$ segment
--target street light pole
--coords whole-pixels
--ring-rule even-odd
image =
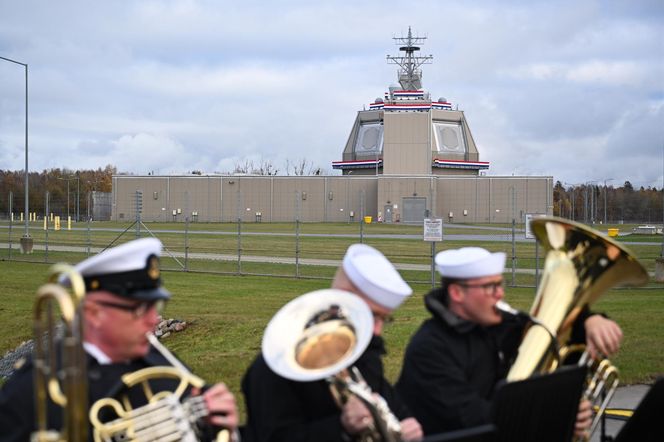
[[[32,239],[29,234],[29,204],[28,163],[28,64],[4,57],[0,57],[0,59],[23,66],[25,69],[25,163],[24,180],[25,196],[24,219],[24,235],[21,241],[22,249],[24,253],[32,253]]]
[[[77,190],[76,209],[76,222],[80,222],[80,171],[77,170],[76,174],[77,182]]]

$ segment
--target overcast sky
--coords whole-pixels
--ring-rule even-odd
[[[29,64],[29,152],[30,170],[96,168],[111,164],[123,172],[171,174],[199,170],[207,173],[231,171],[237,162],[268,160],[283,172],[286,161],[306,159],[335,175],[330,162],[339,160],[357,112],[396,82],[396,65],[387,64],[385,56],[399,54],[392,37],[406,35],[409,25],[417,35],[428,37],[421,54],[433,55],[433,64],[423,66],[423,86],[435,98],[444,97],[464,111],[483,161],[490,161],[489,175],[552,175],[555,180],[575,184],[590,181],[662,187],[664,166],[664,4],[663,0],[385,1],[260,1],[168,0],[150,1],[68,1],[0,0],[0,55]],[[24,169],[24,67],[0,60],[0,169]]]

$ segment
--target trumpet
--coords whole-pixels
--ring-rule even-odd
[[[396,442],[401,440],[400,424],[383,398],[374,394],[357,369],[353,365],[369,345],[373,332],[373,315],[365,302],[351,293],[334,289],[327,289],[308,293],[293,300],[280,309],[267,326],[262,343],[262,354],[269,368],[282,377],[296,381],[326,380],[337,405],[343,406],[351,396],[355,396],[367,406],[373,418],[373,425],[354,439],[363,442]]]

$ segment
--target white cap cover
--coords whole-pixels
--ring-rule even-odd
[[[503,274],[506,257],[505,253],[501,252],[492,253],[482,248],[476,247],[464,247],[466,248],[448,250],[438,253],[435,258],[436,267],[438,271],[442,276],[447,278],[468,279]]]
[[[349,247],[344,257],[342,265],[344,271],[348,277],[359,290],[375,302],[389,309],[395,309],[412,293],[412,289],[402,278],[396,269],[382,253],[374,248],[363,244],[354,244]]]

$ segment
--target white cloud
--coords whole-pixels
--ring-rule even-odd
[[[664,65],[662,53],[664,6],[655,0],[615,1],[526,1],[456,3],[415,0],[407,17],[397,12],[403,5],[395,1],[337,2],[288,0],[276,3],[199,0],[153,0],[138,2],[88,2],[80,0],[52,3],[27,0],[3,4],[3,26],[0,30],[0,55],[30,63],[30,165],[35,170],[53,167],[104,167],[108,162],[130,172],[229,171],[241,158],[270,159],[280,169],[285,161],[306,157],[327,169],[340,155],[357,112],[395,81],[395,66],[386,64],[384,55],[398,52],[391,37],[407,32],[409,24],[417,34],[428,36],[421,53],[434,55],[433,64],[423,66],[425,87],[436,97],[444,96],[464,109],[482,159],[492,161],[492,173],[541,173],[574,182],[605,177],[649,184],[662,174],[648,156],[663,143],[661,102],[664,98]],[[23,78],[21,69],[0,61],[0,169],[23,168]]]

